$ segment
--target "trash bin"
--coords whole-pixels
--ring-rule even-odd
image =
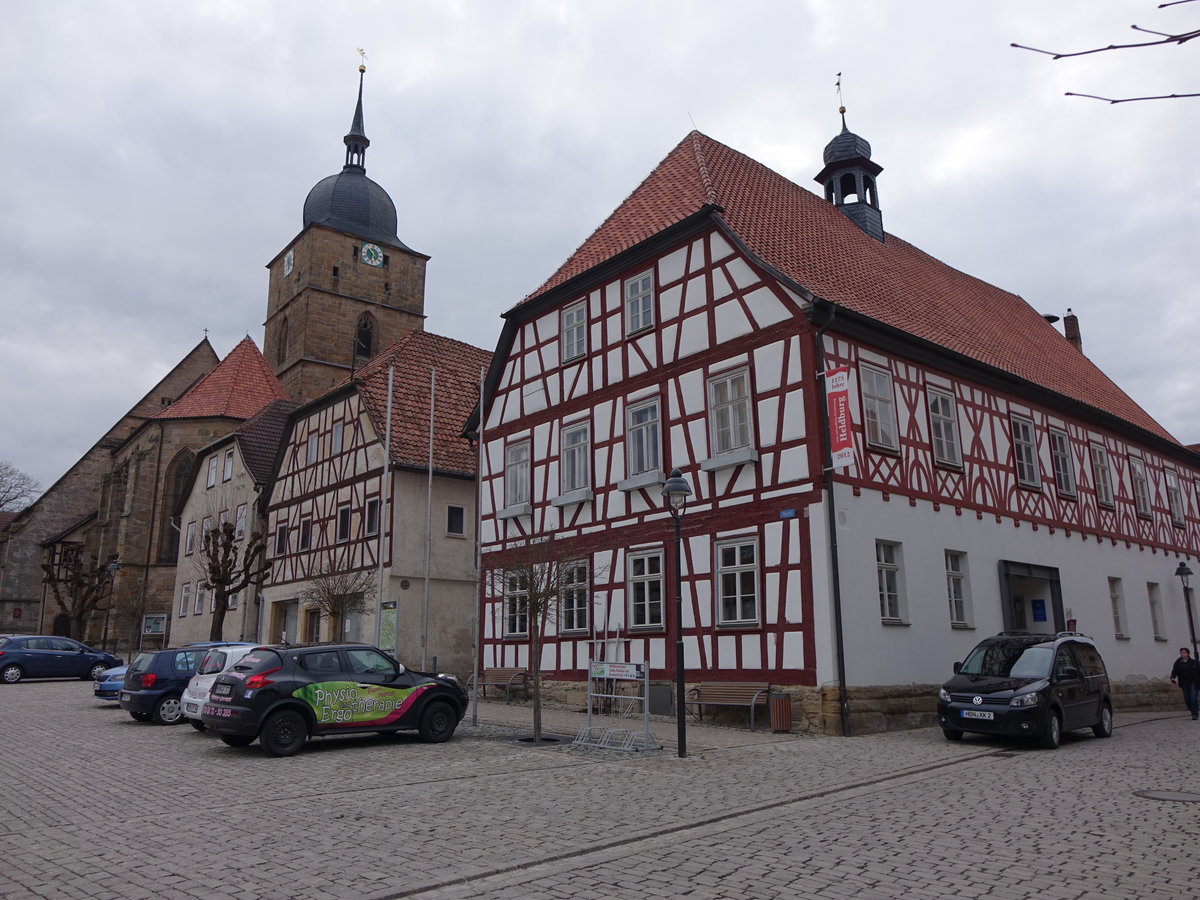
[[[791,726],[792,699],[790,695],[783,693],[770,693],[769,698],[769,709],[771,729],[774,732],[790,732]]]

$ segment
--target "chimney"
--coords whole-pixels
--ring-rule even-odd
[[[1063,320],[1064,332],[1065,338],[1074,346],[1076,350],[1082,353],[1082,344],[1079,326],[1078,319],[1073,313],[1069,307]]]

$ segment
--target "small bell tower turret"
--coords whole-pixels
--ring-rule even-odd
[[[845,118],[846,109],[843,105],[839,110],[842,120],[842,130],[824,149],[824,167],[815,179],[825,189],[825,198],[836,206],[863,231],[878,241],[884,242],[881,211],[879,207],[876,178],[884,168],[871,160],[871,146],[865,139],[849,131]]]

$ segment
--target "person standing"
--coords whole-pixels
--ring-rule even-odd
[[[1178,684],[1182,691],[1184,699],[1193,720],[1197,720],[1200,715],[1200,705],[1198,705],[1198,692],[1200,692],[1200,662],[1190,658],[1190,651],[1186,648],[1180,648],[1180,655],[1173,666],[1170,677],[1171,682]]]

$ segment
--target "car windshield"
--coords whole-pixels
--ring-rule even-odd
[[[154,657],[154,653],[140,653],[129,666],[129,671],[136,673],[140,673],[149,670],[152,664]]]
[[[0,648],[6,647],[13,643],[12,639],[7,637],[0,637]]]
[[[1021,678],[1045,678],[1049,674],[1054,649],[1048,645],[1029,645],[1013,643],[996,643],[976,647],[963,663],[959,671],[964,674]]]

